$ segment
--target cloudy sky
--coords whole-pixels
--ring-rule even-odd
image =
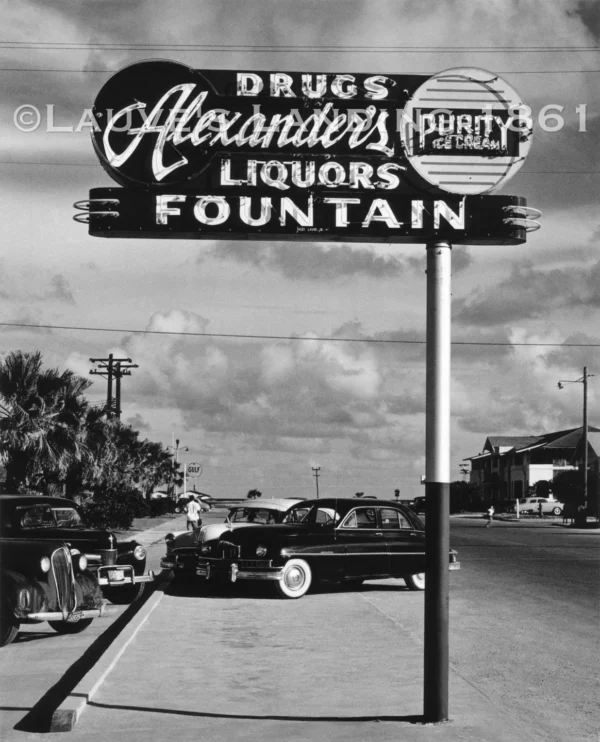
[[[320,493],[391,495],[397,486],[405,497],[421,494],[419,480],[425,469],[425,246],[335,243],[112,240],[93,238],[72,219],[74,201],[86,198],[91,187],[114,185],[95,158],[88,131],[46,132],[50,104],[54,125],[74,129],[111,73],[137,60],[162,57],[203,69],[431,74],[456,66],[480,67],[503,75],[533,109],[536,126],[529,160],[501,193],[523,196],[543,213],[543,228],[518,247],[457,247],[453,250],[452,479],[459,479],[461,459],[479,452],[487,435],[534,434],[576,426],[581,422],[582,385],[557,390],[558,379],[578,379],[584,365],[599,377],[589,383],[590,424],[600,425],[600,215],[597,204],[600,179],[600,7],[595,0],[384,1],[298,0],[131,2],[64,3],[53,0],[10,2],[2,2],[0,132],[0,212],[2,219],[0,262],[0,352],[42,350],[46,365],[89,374],[89,357],[127,356],[140,366],[123,383],[123,417],[145,437],[171,444],[174,434],[188,450],[180,459],[203,464],[197,487],[216,496],[241,496],[256,486],[267,496],[314,495],[313,466],[320,466]],[[20,132],[13,121],[16,109],[27,104],[40,109],[43,123],[33,132]],[[544,131],[539,114],[548,104],[563,106],[557,132]],[[95,376],[90,401],[101,402],[107,392],[104,380]],[[201,49],[207,43],[230,47],[220,52]],[[360,51],[359,47],[395,47],[394,51]],[[300,44],[323,49],[307,53],[292,49]]]

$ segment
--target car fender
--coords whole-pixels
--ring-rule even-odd
[[[117,564],[128,565],[132,566],[136,575],[143,574],[145,570],[146,562],[146,556],[142,559],[136,559],[134,555],[135,548],[140,545],[138,541],[133,540],[131,541],[119,543],[117,540]]]

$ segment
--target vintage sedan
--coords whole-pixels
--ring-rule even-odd
[[[293,504],[302,501],[297,499],[270,498],[259,501],[247,501],[235,506],[230,509],[223,523],[213,523],[205,525],[195,531],[167,534],[165,538],[167,553],[160,565],[165,569],[173,569],[176,581],[184,582],[194,579],[196,574],[196,559],[201,553],[200,548],[203,543],[216,539],[224,533],[232,531],[241,527],[266,525],[280,523],[286,513]]]
[[[196,560],[196,573],[201,579],[230,581],[245,580],[264,580],[273,582],[279,595],[285,598],[301,598],[315,581],[358,585],[368,579],[403,578],[407,587],[412,590],[423,590],[425,586],[425,532],[423,523],[414,512],[396,502],[328,498],[304,501],[292,506],[286,514],[282,523],[265,527],[241,528],[202,545],[200,549],[202,556]],[[449,569],[460,568],[456,552],[451,550],[449,554]]]
[[[0,558],[1,562],[0,579],[0,646],[5,646],[15,639],[21,624],[47,622],[57,633],[79,633],[88,627],[93,619],[103,614],[105,602],[95,576],[87,570],[87,559],[79,550],[71,548],[61,541],[51,540],[12,538],[0,538]]]
[[[0,536],[4,538],[53,539],[67,542],[86,556],[89,571],[94,574],[105,595],[111,602],[121,604],[131,603],[141,595],[146,583],[153,580],[153,573],[145,574],[146,549],[135,541],[118,542],[116,536],[109,531],[87,527],[81,514],[74,502],[68,499],[43,496],[0,495]]]

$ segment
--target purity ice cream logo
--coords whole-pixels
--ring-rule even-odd
[[[476,68],[458,68],[439,73],[426,81],[405,105],[401,130],[404,149],[410,165],[428,185],[450,193],[463,194],[484,194],[496,189],[514,175],[524,162],[531,144],[532,124],[529,108],[524,105],[515,90],[497,75]]]

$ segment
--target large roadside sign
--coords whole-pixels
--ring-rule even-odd
[[[81,208],[90,211],[78,220],[89,221],[91,235],[110,237],[228,238],[424,242],[439,238],[466,244],[513,244],[523,242],[532,217],[523,198],[490,196],[522,166],[531,143],[531,120],[516,90],[495,74],[476,68],[455,68],[432,76],[209,70],[197,70],[176,62],[155,60],[136,63],[116,73],[99,91],[93,111],[97,126],[91,137],[102,166],[122,188],[94,189]]]

